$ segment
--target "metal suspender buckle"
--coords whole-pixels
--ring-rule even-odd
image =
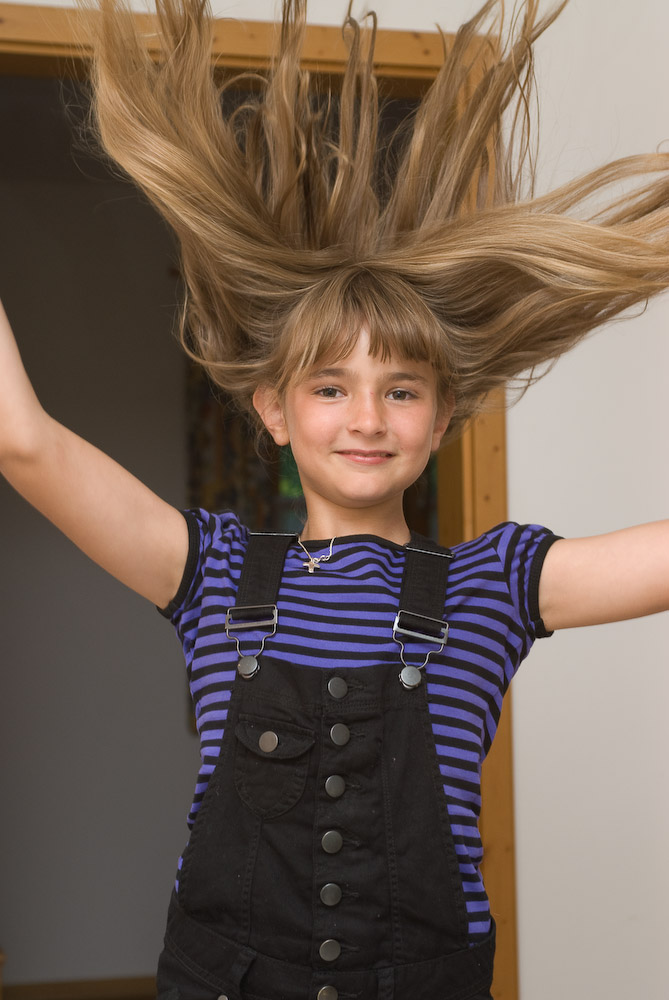
[[[263,652],[266,640],[275,634],[278,620],[278,610],[276,605],[261,605],[259,606],[233,606],[226,611],[224,627],[227,637],[235,642],[238,656],[237,671],[244,680],[250,680],[257,675],[260,669],[258,658]],[[239,638],[233,633],[252,629],[256,630],[269,628],[271,630],[263,635],[260,648],[254,654],[243,654],[240,645]]]
[[[269,635],[275,634],[278,618],[277,605],[262,605],[258,606],[234,606],[226,610],[225,618],[225,632],[229,639],[232,631],[240,631],[252,629],[271,628]]]
[[[399,679],[403,687],[409,690],[419,687],[422,682],[423,672],[433,652],[440,653],[447,641],[449,627],[447,623],[439,619],[435,619],[400,610],[396,616],[393,627],[393,639],[400,645],[400,657],[403,667],[399,675]],[[404,638],[409,638],[424,642],[434,643],[437,648],[428,651],[422,664],[418,666],[407,664],[404,655],[405,645]]]
[[[449,628],[448,623],[441,620],[427,617],[404,611],[400,609],[395,619],[393,627],[393,636],[398,642],[397,636],[402,635],[422,641],[440,643],[440,652],[446,642]]]

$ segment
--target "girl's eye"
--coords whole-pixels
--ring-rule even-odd
[[[414,398],[414,394],[408,390],[404,389],[393,389],[389,394],[390,398],[396,401],[404,401],[409,399]]]
[[[315,390],[315,394],[321,396],[325,398],[336,398],[340,390],[336,387],[332,386],[322,386]]]

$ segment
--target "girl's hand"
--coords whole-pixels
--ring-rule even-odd
[[[0,471],[14,487],[92,559],[128,586],[161,607],[167,605],[177,591],[187,556],[188,540],[186,523],[179,512],[159,498],[114,461],[51,418],[42,408],[27,377],[7,318],[0,303]]]
[[[540,581],[539,596],[540,612],[547,630],[605,623],[644,616],[669,609],[669,520],[637,526],[608,534],[588,538],[560,540],[553,545],[547,554]]]

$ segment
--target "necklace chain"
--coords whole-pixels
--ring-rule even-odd
[[[331,558],[333,551],[333,546],[337,536],[333,536],[330,542],[328,554],[317,557],[311,555],[298,537],[297,542],[309,559],[301,564],[307,569],[310,574],[313,574],[318,565],[322,562],[326,562]]]

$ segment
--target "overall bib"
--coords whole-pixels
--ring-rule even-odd
[[[445,643],[447,628],[442,621],[450,553],[415,535],[407,549],[395,635],[403,651],[396,670],[386,665],[324,669],[290,665],[263,654],[240,656],[220,753],[184,855],[178,891],[173,895],[158,973],[158,1000],[483,1000],[490,996],[495,934],[470,948],[466,907],[430,721],[424,672],[427,653]],[[237,595],[226,629],[232,638],[247,626],[271,634],[276,625],[276,603],[285,553],[295,536],[251,535]],[[405,663],[403,642],[423,651],[416,665]]]

